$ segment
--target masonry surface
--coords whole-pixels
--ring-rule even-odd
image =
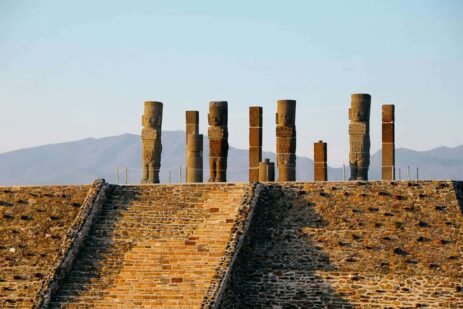
[[[107,198],[91,223],[89,230],[73,261],[53,291],[49,307],[150,308],[369,308],[458,308],[463,307],[463,222],[462,214],[463,183],[449,181],[409,182],[276,183],[107,186]],[[24,187],[0,188],[0,307],[32,308],[43,295],[39,292],[58,269],[54,266],[64,255],[60,251],[79,220],[86,219],[85,205],[95,193],[95,186]]]

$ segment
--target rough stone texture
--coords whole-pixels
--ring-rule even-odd
[[[209,123],[208,135],[209,139],[209,159],[210,173],[209,182],[226,182],[227,159],[228,155],[228,111],[228,103],[225,101],[211,101],[209,105],[208,123]]]
[[[2,230],[0,248],[0,308],[28,308],[43,303],[47,290],[58,277],[66,256],[77,256],[66,277],[55,296],[50,307],[143,308],[369,308],[463,308],[463,182],[439,181],[413,182],[343,182],[238,184],[109,186],[109,196],[100,213],[91,211],[98,203],[98,182],[92,186],[28,187],[0,188],[0,226]],[[76,255],[78,239],[85,240]]]
[[[227,247],[225,254],[221,260],[221,264],[216,269],[216,274],[211,283],[202,303],[202,308],[216,308],[220,306],[220,302],[227,287],[230,282],[230,273],[235,262],[244,243],[245,236],[250,226],[254,213],[255,208],[260,196],[260,192],[264,189],[262,184],[254,183],[246,189],[246,192],[243,196],[239,212],[240,214],[235,221],[231,234],[226,247]]]
[[[275,181],[275,166],[274,162],[270,162],[269,158],[264,160],[265,161],[259,162],[259,181],[262,182],[271,182]]]
[[[351,106],[349,109],[349,121],[350,119],[349,129],[350,149],[349,160],[351,175],[350,180],[368,180],[368,170],[370,162],[370,146],[369,123],[371,103],[371,96],[368,94],[351,94]]]
[[[36,298],[34,302],[33,308],[48,308],[51,298],[54,294],[72,266],[75,260],[76,256],[88,234],[91,226],[96,215],[100,212],[102,207],[106,200],[108,191],[108,186],[103,179],[97,179],[93,184],[89,190],[77,216],[62,241],[58,251],[58,255],[49,269],[46,277],[42,282]]]
[[[141,183],[159,183],[159,175],[161,164],[161,151],[162,153],[161,135],[163,103],[151,101],[146,101],[144,104],[144,115],[142,115],[142,123],[143,127],[141,136],[142,140],[142,168],[143,170]]]
[[[259,181],[259,163],[262,159],[262,131],[263,115],[263,111],[262,107],[257,106],[249,107],[249,182]]]
[[[186,173],[186,183],[199,183],[203,182],[203,134],[192,133],[187,136],[187,144]]]
[[[188,135],[193,134],[199,134],[199,111],[186,111],[185,115],[186,121],[186,132],[185,141],[186,145],[185,156],[185,164],[186,168],[185,175],[186,182],[190,182],[188,175],[189,171],[188,148]],[[201,155],[200,153],[201,161],[201,181],[190,181],[193,182],[202,182],[203,178],[202,177],[202,154],[203,148],[201,145]],[[200,138],[202,139],[202,135],[201,137],[193,138],[194,143],[200,142],[196,139]],[[199,178],[199,171],[195,176],[191,176],[195,179]],[[193,154],[194,157],[199,157],[199,154],[195,153],[197,154]],[[196,167],[190,166],[190,170],[191,169]],[[190,161],[194,165],[196,164]],[[201,144],[202,146],[202,140]]]
[[[213,295],[217,290],[210,286],[213,281],[221,277],[228,262],[226,256],[236,237],[235,222],[245,220],[247,211],[243,203],[251,187],[247,184],[201,184],[197,185],[155,185],[133,186],[111,186],[113,191],[96,220],[70,272],[52,302],[52,307],[84,307],[89,304],[98,308],[199,308],[207,295]]]
[[[0,187],[0,308],[31,308],[42,288],[42,284],[52,276],[54,272],[53,267],[60,258],[63,252],[63,242],[67,237],[79,213],[90,186],[44,186],[40,187]]]
[[[413,308],[419,307],[434,308],[463,308],[463,220],[462,216],[463,184],[448,182],[422,182],[393,182],[305,183],[267,184],[265,191],[261,193],[252,222],[230,275],[230,282],[221,301],[222,308]]]
[[[188,135],[191,134],[199,134],[199,111],[186,111],[186,133],[185,140],[187,140]]]
[[[276,123],[276,140],[277,156],[278,178],[280,182],[289,181],[296,181],[296,157],[295,153],[296,149],[296,129],[295,125],[296,107],[296,100],[278,100],[277,104]]]
[[[382,108],[382,180],[394,180],[395,178],[395,117],[395,109],[394,105],[383,105]]]
[[[323,142],[321,140],[315,143],[314,144],[314,180],[317,181],[326,181],[328,180],[327,169],[327,143]]]

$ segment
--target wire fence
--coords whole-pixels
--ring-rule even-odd
[[[114,178],[115,184],[135,184],[141,182],[143,170],[144,169],[126,166],[124,167],[115,167],[115,174]],[[159,169],[159,177],[160,183],[165,183],[169,184],[178,183],[187,183],[187,168],[184,166],[176,166],[174,167],[168,167]],[[226,172],[228,181],[247,181],[249,167],[243,167],[241,168],[227,168]],[[201,169],[203,173],[203,182],[207,182],[209,177],[209,167]],[[195,171],[191,168],[188,168],[188,171]],[[246,180],[242,179],[244,174],[246,176]]]
[[[165,183],[169,184],[178,183],[187,183],[187,170],[185,166],[173,166],[171,167],[162,167],[159,171],[159,177],[160,183]],[[143,169],[139,168],[125,166],[115,168],[114,181],[115,184],[137,184],[141,181]],[[422,173],[421,167],[411,166],[395,166],[392,172],[392,180],[401,181],[415,181],[420,180]],[[227,181],[232,182],[244,182],[248,181],[248,176],[249,166],[235,168],[227,168],[226,172],[227,176]],[[328,181],[349,181],[350,173],[350,169],[348,165],[344,164],[341,169],[331,169],[332,173],[328,172]],[[297,177],[297,181],[313,181],[313,166],[312,169],[307,171],[302,177],[298,169]],[[203,173],[203,182],[207,182],[209,177],[209,166],[202,169]],[[377,176],[372,180],[381,180],[381,170]],[[278,180],[278,170],[275,166],[275,180]],[[342,177],[339,170],[342,170]],[[189,168],[190,172],[193,169]]]

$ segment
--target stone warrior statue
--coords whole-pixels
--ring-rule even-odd
[[[296,149],[296,129],[295,125],[296,107],[296,100],[277,100],[276,127],[276,143],[277,157],[278,177],[278,181],[282,182],[289,181],[296,181],[296,157],[295,153]]]
[[[144,114],[142,117],[142,123],[143,127],[141,136],[142,140],[142,157],[143,173],[141,183],[159,183],[159,172],[161,165],[161,154],[162,150],[161,137],[163,102],[146,101],[144,104]]]
[[[368,170],[370,162],[370,147],[369,124],[371,101],[371,96],[368,94],[351,94],[351,107],[349,110],[349,118],[350,122],[349,126],[350,148],[349,161],[351,173],[351,176],[349,180],[368,180]]]
[[[226,101],[211,101],[209,105],[208,123],[209,123],[208,133],[209,141],[209,159],[210,173],[209,182],[226,182],[227,159],[228,153],[228,131],[227,127],[228,121],[228,107]]]

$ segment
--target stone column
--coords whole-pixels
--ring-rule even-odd
[[[228,103],[225,101],[210,101],[209,106],[208,122],[209,124],[208,134],[209,140],[209,159],[210,173],[209,182],[226,182],[227,159],[228,155]]]
[[[191,134],[199,134],[199,112],[197,111],[186,111],[185,116],[186,114],[186,127],[185,146],[186,144],[185,151],[185,165],[187,168],[188,152],[187,148],[188,142],[188,135]],[[187,180],[188,178],[188,169],[186,169],[186,174],[185,176]]]
[[[327,143],[326,143],[321,140],[317,141],[319,142],[314,143],[314,180],[317,181],[326,181],[328,180],[327,171]]]
[[[351,94],[351,107],[349,110],[349,118],[350,122],[349,126],[350,148],[349,161],[351,173],[351,176],[349,180],[368,180],[368,170],[370,162],[370,146],[369,123],[371,103],[371,96],[368,94]]]
[[[159,183],[159,173],[161,165],[161,154],[162,150],[161,137],[163,102],[147,101],[144,104],[144,113],[142,117],[142,123],[143,127],[141,136],[142,140],[142,170],[143,168],[141,183]]]
[[[295,153],[296,149],[296,129],[295,125],[296,105],[296,100],[278,100],[277,104],[276,123],[276,141],[277,155],[278,177],[280,182],[289,181],[296,181],[296,157]]]
[[[395,180],[395,105],[383,105],[382,108],[382,180]]]
[[[249,107],[249,171],[249,182],[258,181],[259,179],[259,163],[262,158],[262,121],[263,111],[262,107],[257,106]]]
[[[273,182],[275,179],[275,164],[268,159],[263,160],[265,161],[259,162],[259,182]]]
[[[192,133],[187,136],[187,156],[186,165],[187,183],[194,183],[203,182],[203,134]]]

